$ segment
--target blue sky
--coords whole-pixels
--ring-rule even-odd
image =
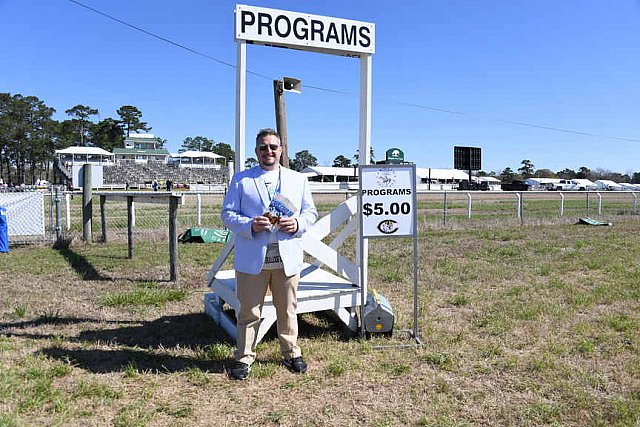
[[[449,168],[453,163],[453,145],[481,146],[483,170],[517,169],[523,159],[530,159],[536,167],[557,170],[586,166],[624,173],[640,169],[640,0],[450,0],[378,2],[355,0],[296,1],[120,0],[77,0],[87,5],[217,60],[192,53],[103,17],[67,0],[0,0],[0,91],[36,96],[57,110],[56,120],[66,119],[64,111],[79,103],[99,109],[101,118],[116,117],[116,109],[125,104],[138,107],[156,135],[168,140],[169,151],[176,152],[186,137],[201,135],[234,146],[236,44],[233,38],[233,9],[239,3],[376,23],[376,52],[373,56],[373,98],[372,143],[377,160],[382,158],[386,149],[396,147],[420,167]],[[248,45],[248,69],[265,77],[248,75],[247,132],[249,144],[259,127],[275,126],[272,80],[291,75],[303,81],[303,94],[286,94],[290,154],[306,149],[316,156],[320,165],[330,165],[337,154],[352,158],[358,146],[359,60],[344,57]]]

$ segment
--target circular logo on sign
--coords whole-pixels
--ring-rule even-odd
[[[397,222],[395,220],[387,219],[380,222],[377,227],[379,231],[385,234],[392,234],[398,230]]]
[[[377,173],[376,179],[380,187],[393,187],[396,183],[397,180],[395,170],[390,170],[380,169]]]

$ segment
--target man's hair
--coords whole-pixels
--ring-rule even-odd
[[[272,135],[276,137],[278,141],[278,144],[281,144],[281,140],[279,135],[274,129],[270,128],[266,128],[259,130],[259,131],[256,137],[256,145],[259,144],[262,138],[267,136]]]

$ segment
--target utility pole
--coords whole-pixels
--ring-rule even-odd
[[[288,144],[287,137],[286,111],[284,91],[301,93],[301,81],[295,78],[283,77],[283,79],[273,81],[275,106],[276,126],[276,130],[280,137],[282,149],[280,164],[288,168],[289,166]]]
[[[282,154],[280,160],[280,164],[285,167],[289,168],[289,162],[286,123],[286,110],[284,92],[284,85],[282,80],[273,80],[274,92],[275,109],[276,121],[276,130],[280,137],[282,149]]]

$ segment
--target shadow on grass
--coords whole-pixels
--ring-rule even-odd
[[[332,311],[321,311],[298,316],[298,325],[299,329],[298,334],[300,338],[305,338],[312,339],[332,335],[336,336],[343,341],[347,341],[354,336],[343,323],[334,315]],[[263,341],[267,341],[272,339],[277,340],[276,322],[264,336]]]
[[[224,369],[223,362],[180,356],[175,356],[164,353],[160,354],[143,350],[131,349],[102,350],[96,349],[66,349],[58,347],[43,349],[39,353],[55,359],[71,362],[74,366],[82,368],[94,373],[108,373],[127,371],[131,365],[139,372],[164,373],[171,373],[184,371],[191,368],[197,368],[205,372],[223,373]]]
[[[0,325],[8,336],[18,336],[33,339],[49,339],[62,338],[64,343],[42,349],[37,352],[59,360],[71,361],[74,365],[94,373],[122,372],[129,365],[133,365],[137,370],[162,373],[177,372],[195,368],[208,372],[223,372],[224,368],[222,361],[206,359],[207,345],[224,344],[232,348],[234,344],[222,329],[204,313],[192,313],[183,315],[166,316],[150,321],[115,321],[105,322],[99,319],[81,318],[64,318],[52,316],[43,316],[35,320],[16,323],[7,322]],[[341,323],[327,314],[317,313],[313,320],[319,319],[318,325],[299,317],[299,337],[304,338],[313,338],[342,331]],[[87,323],[86,328],[74,336],[52,333],[41,334],[30,332],[21,333],[14,329],[51,325],[65,325]],[[169,354],[174,350],[180,351],[189,350],[194,351],[196,355],[192,357]],[[274,326],[264,340],[277,340]],[[84,348],[65,348],[64,342],[82,344]],[[111,349],[94,349],[86,347],[94,345],[104,346],[106,343]]]
[[[84,344],[86,348],[70,349],[59,346],[44,349],[38,352],[60,360],[70,360],[74,365],[95,373],[121,372],[129,365],[134,365],[138,371],[163,372],[179,372],[193,367],[210,372],[223,372],[223,362],[208,360],[203,354],[207,352],[205,347],[213,344],[222,343],[233,346],[224,332],[205,314],[193,313],[191,314],[162,317],[152,321],[133,322],[109,322],[120,324],[125,323],[126,326],[104,329],[87,329],[72,337],[64,337],[67,342]],[[56,336],[51,334],[41,335],[30,333],[20,334],[13,333],[10,335],[39,339],[49,339]],[[196,351],[200,356],[189,357],[169,354],[173,349],[182,351],[187,350]],[[85,345],[102,345],[107,344],[114,349],[87,349]],[[101,321],[92,319],[96,324],[89,327],[100,327]],[[72,319],[66,319],[66,323],[73,323]],[[32,322],[24,322],[26,327]],[[78,318],[78,322],[87,320]]]
[[[126,280],[129,279],[125,277],[121,278],[110,277],[102,275],[88,260],[86,257],[72,250],[67,242],[62,243],[57,245],[56,248],[69,264],[80,276],[82,280],[89,281],[107,281]],[[152,281],[160,283],[173,283],[170,279],[146,278],[136,278],[135,281],[147,282]],[[126,256],[121,257],[117,256],[96,256],[98,257],[127,260]]]
[[[85,343],[100,342],[106,342],[111,344],[152,349],[183,348],[193,349],[216,343],[230,342],[225,333],[204,313],[191,313],[186,315],[164,316],[152,321],[139,322],[135,325],[108,329],[95,329],[82,331],[71,340]]]
[[[59,325],[61,326],[78,324],[83,323],[94,323],[98,324],[102,323],[119,324],[134,324],[139,323],[134,321],[119,321],[113,320],[109,321],[92,318],[68,317],[62,317],[55,314],[45,314],[31,320],[25,320],[17,322],[6,322],[0,323],[0,331],[4,331],[13,328],[26,328],[37,327],[47,325]],[[55,335],[43,336],[35,336],[34,338],[42,337],[41,338],[51,337]],[[22,334],[9,333],[9,335],[26,336]]]
[[[72,250],[66,245],[62,245],[56,249],[58,249],[60,253],[67,261],[74,270],[81,276],[82,280],[113,280],[107,277],[102,276],[84,256],[77,253]]]

